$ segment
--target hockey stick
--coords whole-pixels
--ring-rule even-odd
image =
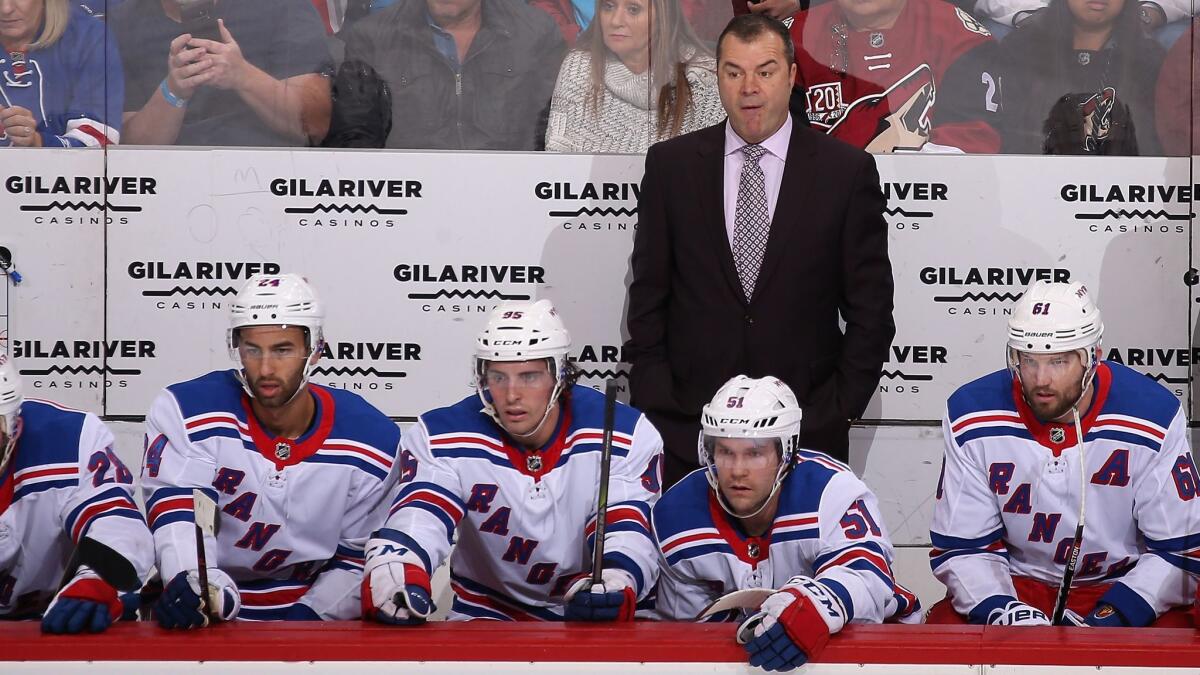
[[[592,580],[593,585],[602,584],[602,568],[608,499],[609,479],[614,428],[615,409],[617,388],[615,379],[608,379],[605,386],[604,422],[601,451],[595,536],[593,551]]]
[[[200,489],[194,489],[193,496],[194,526],[197,551],[197,573],[200,590],[200,610],[204,620],[203,626],[208,626],[213,615],[213,604],[208,583],[206,554],[204,544],[205,533],[215,538],[216,534],[216,503]]]
[[[1079,415],[1077,409],[1073,408],[1077,447],[1079,448],[1079,458],[1081,477],[1081,486],[1079,519],[1072,543],[1062,581],[1058,591],[1051,619],[1052,625],[1060,625],[1067,606],[1067,602],[1081,549],[1086,515],[1086,499],[1087,477],[1086,468],[1084,462],[1084,451],[1083,438]]]

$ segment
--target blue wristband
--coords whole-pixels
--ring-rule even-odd
[[[165,77],[161,83],[159,89],[162,96],[167,103],[176,108],[182,108],[186,106],[188,101],[173,94],[169,89],[167,80]]]

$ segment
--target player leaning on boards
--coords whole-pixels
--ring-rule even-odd
[[[227,347],[238,369],[219,371],[167,387],[155,400],[147,418],[147,447],[142,480],[160,571],[167,585],[154,611],[160,625],[170,628],[196,628],[215,620],[327,620],[360,618],[363,548],[370,532],[382,524],[396,476],[392,470],[400,434],[396,424],[355,394],[310,383],[308,377],[322,352],[324,308],[310,284],[296,274],[254,275],[233,301]],[[219,506],[217,536],[204,535],[203,558],[199,557],[193,501],[194,490],[201,490]],[[200,593],[206,577],[208,611],[202,607]]]
[[[120,565],[129,569],[130,591],[145,580],[153,561],[153,546],[149,531],[132,498],[132,475],[113,451],[113,435],[95,415],[36,400],[23,401],[21,380],[15,365],[0,350],[0,620],[42,617],[42,629],[51,633],[101,632],[124,613],[123,599],[131,601],[129,609],[136,609],[135,596],[123,596],[86,563],[73,570],[74,563],[92,561],[99,568]],[[90,542],[100,542],[103,553],[116,559],[80,561],[75,552]]]
[[[456,530],[459,538],[449,566],[454,599],[448,616],[452,620],[631,620],[637,600],[643,599],[657,580],[658,562],[649,527],[650,510],[660,491],[662,439],[642,413],[618,402],[615,406],[601,584],[591,585],[591,565],[601,462],[605,396],[575,382],[577,372],[567,359],[571,338],[549,300],[503,303],[492,312],[477,338],[474,359],[477,392],[454,405],[427,412],[403,435],[399,490],[386,525],[369,541],[363,595],[367,615],[386,624],[421,623],[431,611],[429,574],[445,560]]]
[[[1200,486],[1188,444],[1184,414],[1178,400],[1160,384],[1122,365],[1100,360],[1103,325],[1100,312],[1084,285],[1040,281],[1029,287],[1008,321],[1007,367],[963,386],[950,397],[944,422],[945,456],[931,527],[933,572],[947,587],[949,596],[931,609],[928,622],[1018,625],[1191,626],[1185,612],[1171,609],[1192,603],[1200,567],[1190,550],[1200,545]]]
[[[848,622],[876,623],[893,616],[906,622],[920,622],[919,604],[914,595],[894,582],[891,569],[893,554],[873,493],[845,466],[823,454],[798,448],[802,411],[792,391],[776,377],[753,379],[740,374],[723,385],[702,412],[699,451],[701,467],[668,490],[653,509],[654,530],[663,559],[656,611],[665,619],[689,620],[718,610],[725,602],[706,608],[724,593],[765,588],[765,592],[737,603],[730,611],[712,614],[713,619],[737,620],[736,607],[757,610],[738,629],[738,640],[750,654],[750,664],[772,670],[791,669],[816,656],[828,639]]]

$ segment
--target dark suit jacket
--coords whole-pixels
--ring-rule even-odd
[[[632,258],[633,279],[629,292],[627,357],[631,363],[631,401],[661,427],[690,425],[690,431],[662,429],[669,451],[694,464],[699,413],[721,384],[734,375],[777,376],[791,387],[804,409],[801,444],[845,458],[849,420],[860,416],[874,393],[894,334],[892,273],[887,251],[885,205],[873,156],[794,122],[787,159],[761,271],[751,301],[745,301],[726,233],[723,202],[724,122],[650,147],[639,200],[639,221]],[[839,327],[839,312],[846,322],[844,333]]]

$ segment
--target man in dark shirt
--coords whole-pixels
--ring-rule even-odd
[[[399,2],[351,26],[345,33],[347,63],[359,59],[374,69],[389,87],[392,101],[392,128],[385,145],[395,148],[496,150],[536,150],[543,144],[549,101],[566,46],[553,21],[544,13],[529,7],[524,0],[410,0]]]
[[[310,0],[199,0],[211,6],[212,23],[184,23],[180,0],[127,0],[107,17],[111,28],[116,34],[125,70],[126,84],[123,142],[137,144],[268,146],[314,145],[322,139],[328,128],[331,104],[328,73],[332,64],[321,21]]]

